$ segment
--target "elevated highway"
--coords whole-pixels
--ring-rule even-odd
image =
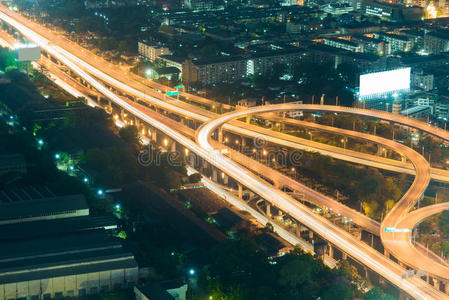
[[[232,173],[232,177],[242,182],[251,189],[255,189],[261,196],[280,205],[288,211],[295,217],[305,222],[311,228],[321,234],[329,237],[333,243],[361,262],[365,264],[416,298],[423,299],[431,298],[440,299],[445,299],[446,295],[429,288],[425,283],[418,279],[401,280],[400,275],[405,271],[391,261],[380,255],[372,249],[365,249],[348,234],[322,218],[313,214],[290,197],[263,182],[253,174],[250,174],[233,162],[207,149],[203,146],[199,146],[174,129],[149,116],[113,93],[85,71],[75,62],[68,58],[70,54],[58,47],[53,45],[47,40],[37,37],[38,44],[46,51],[63,63],[80,76],[96,89],[120,106],[142,120],[150,124],[180,144],[189,149],[218,168],[227,173]],[[29,30],[14,20],[1,13],[0,18],[10,23],[15,23],[14,27],[19,28],[22,33]],[[29,32],[23,35],[33,35]],[[244,171],[242,178],[240,171]],[[417,177],[420,175],[417,169]]]
[[[393,149],[410,160],[415,168],[416,172],[415,179],[407,192],[390,211],[381,224],[381,237],[385,247],[401,261],[410,266],[417,267],[416,260],[423,262],[419,266],[423,270],[432,275],[449,281],[449,267],[439,264],[425,256],[414,248],[410,241],[410,234],[408,238],[409,243],[406,247],[402,245],[396,246],[397,241],[394,237],[394,232],[392,238],[386,228],[391,228],[396,229],[401,220],[405,217],[419,199],[424,193],[430,181],[430,167],[427,161],[423,157],[413,150],[399,143],[386,139],[357,132],[352,132],[351,135],[362,139],[368,139]],[[211,145],[209,141],[212,132],[219,127],[228,122],[234,119],[253,114],[267,112],[293,110],[304,110],[305,106],[309,111],[313,107],[309,105],[287,104],[282,105],[271,105],[247,109],[246,110],[229,113],[209,122],[202,126],[197,135],[197,141],[201,146],[209,151],[215,150]],[[330,107],[315,105],[314,108],[317,111],[326,111],[329,109],[335,110],[337,107]],[[395,115],[388,116],[381,112],[382,119],[396,119]],[[343,109],[356,115],[359,110],[349,109]],[[275,201],[271,202],[277,206],[285,204],[284,202]],[[369,112],[371,117],[376,117],[377,111]],[[368,114],[368,111],[363,111],[363,114]],[[216,153],[219,157],[222,154]]]

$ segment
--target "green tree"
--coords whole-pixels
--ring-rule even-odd
[[[129,125],[131,126],[127,126],[120,129],[119,132],[120,137],[126,142],[130,144],[134,147],[138,147],[139,143],[140,143],[140,139],[137,127],[133,125]]]

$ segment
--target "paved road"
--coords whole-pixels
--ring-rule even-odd
[[[255,192],[275,205],[295,216],[299,211],[285,194],[279,192],[273,195],[274,191],[270,191],[270,187],[264,182],[256,182],[246,174],[244,169],[230,160],[224,161],[224,157],[212,147],[209,141],[210,135],[216,128],[233,119],[251,114],[274,111],[293,110],[298,109],[302,111],[305,105],[297,105],[288,104],[282,105],[264,106],[226,114],[221,117],[207,123],[202,126],[197,135],[197,141],[202,147],[210,152],[214,153],[214,159],[219,160],[221,164],[225,164],[228,173],[231,177],[236,178],[247,187]],[[413,150],[403,145],[393,141],[374,136],[371,139],[381,144],[385,145],[394,149],[411,160],[416,169],[416,176],[412,185],[408,191],[388,214],[381,226],[382,229],[386,227],[394,227],[399,219],[406,215],[411,207],[424,192],[430,180],[430,167],[425,159]],[[357,259],[360,252],[342,248],[344,251]],[[317,233],[332,240],[333,233],[325,230]],[[428,267],[434,265],[441,266],[433,261],[431,261],[425,270],[431,273],[432,269]],[[403,254],[400,249],[393,249],[396,253]],[[421,253],[414,253],[419,256],[413,258],[421,259]],[[322,110],[324,107],[317,106],[315,110]],[[361,133],[353,132],[354,137],[362,134]],[[404,261],[405,263],[413,265],[413,261]],[[371,112],[371,116],[374,118],[377,112]],[[385,118],[394,118],[394,115],[390,117],[382,116]],[[305,218],[297,218],[303,222]],[[447,268],[445,265],[440,268]],[[357,247],[353,243],[352,247]],[[310,225],[304,222],[306,226]],[[404,258],[399,255],[400,259]],[[241,176],[237,176],[240,172]],[[447,277],[449,272],[446,272]],[[361,261],[367,262],[362,259]]]
[[[50,44],[47,40],[34,36],[35,39],[44,49],[66,65],[95,88],[116,103],[140,118],[156,127],[163,132],[207,160],[228,172],[230,166],[235,171],[234,167],[239,165],[228,165],[229,161],[223,160],[221,156],[210,157],[208,151],[189,140],[175,130],[149,117],[133,107],[110,91],[82,69],[78,64],[82,64],[84,68],[83,62],[72,60],[69,53],[58,47]],[[427,286],[418,281],[411,285],[407,283],[409,281],[398,281],[394,274],[383,265],[381,269],[376,268],[376,260],[359,249],[355,252],[362,262],[365,262],[376,270],[377,269],[394,283],[398,284],[405,290],[419,298],[436,297],[442,298],[444,295],[437,292],[428,290]],[[327,221],[318,219],[315,215],[309,216],[310,212],[298,210],[294,210],[297,217],[303,215],[317,232],[326,233]],[[332,238],[337,246],[341,245],[344,250],[359,245],[354,245],[351,236],[344,232],[339,232],[337,227],[331,230],[337,230]],[[28,37],[35,35],[32,31],[1,13],[0,18],[12,24]],[[259,193],[268,196],[266,186],[257,181],[257,177],[251,182]],[[297,204],[285,202],[291,208],[295,208]],[[407,120],[398,119],[394,122],[403,123]],[[427,133],[435,131],[423,127],[419,129],[426,129]],[[354,253],[354,250],[348,252],[349,254]],[[239,178],[238,173],[233,174]],[[395,264],[390,266],[395,269]],[[390,260],[386,262],[393,264]],[[365,249],[369,252],[372,249]],[[311,108],[311,110],[316,110],[316,108]],[[267,199],[273,199],[271,196]],[[277,192],[282,193],[273,189]]]

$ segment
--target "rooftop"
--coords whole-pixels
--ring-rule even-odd
[[[59,236],[64,234],[85,232],[90,230],[115,228],[117,227],[115,219],[111,216],[86,216],[40,221],[36,221],[20,223],[0,225],[0,243],[17,240],[32,239],[53,236]]]
[[[138,290],[149,299],[154,300],[174,300],[176,299],[172,296],[158,284],[152,283],[153,284],[149,284],[142,286],[134,287]]]
[[[359,46],[358,43],[353,42],[348,40],[336,38],[334,37],[327,37],[329,38],[324,38],[324,40],[332,41],[335,42],[347,45],[354,47],[358,47]]]
[[[70,196],[64,196],[33,200],[8,203],[0,203],[0,222],[8,220],[25,219],[47,215],[53,215],[71,211],[84,210],[89,210],[86,200],[83,195],[72,195]]]

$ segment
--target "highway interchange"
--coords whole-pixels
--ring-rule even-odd
[[[161,95],[156,93],[157,97],[150,96],[147,90],[142,92],[101,71],[57,45],[44,38],[3,12],[0,18],[9,23],[31,40],[40,45],[43,49],[68,67],[109,99],[137,117],[163,132],[168,136],[219,168],[251,190],[288,213],[321,235],[327,237],[333,244],[387,279],[415,298],[424,299],[444,299],[446,295],[431,288],[425,282],[418,278],[404,280],[401,276],[404,272],[403,268],[371,248],[361,245],[355,238],[322,217],[318,216],[289,196],[259,178],[255,175],[213,149],[208,140],[209,136],[216,127],[233,120],[237,116],[231,114],[216,118],[211,118],[203,115],[204,111],[198,109],[193,112],[171,103],[173,101],[160,101]],[[422,194],[430,181],[430,167],[425,159],[420,155],[409,148],[389,140],[381,140],[377,137],[370,136],[370,140],[375,140],[396,150],[408,158],[416,169],[416,175],[414,183],[410,189],[382,223],[381,228],[404,226],[402,220],[416,201]],[[191,118],[200,120],[205,123],[198,133],[198,144],[161,121],[151,117],[136,105],[132,105],[111,91],[96,79],[96,77],[120,90],[143,99],[157,106]],[[315,110],[349,113],[386,120],[412,127],[447,140],[449,136],[447,132],[431,127],[424,123],[387,113],[361,110],[351,108],[304,106],[287,109]],[[391,237],[389,233],[381,231],[391,253],[397,254],[403,246],[396,247],[390,243]],[[241,111],[242,115],[278,109],[267,106],[254,111],[249,110]],[[409,234],[401,234],[400,241],[406,244],[410,242]],[[226,127],[238,133],[241,127],[235,126],[235,121]],[[431,213],[433,214],[448,207],[443,206]],[[413,226],[422,219],[417,219],[416,223],[411,223],[406,226]],[[425,212],[419,217],[428,217]],[[353,132],[349,135],[359,134]],[[411,170],[409,166],[404,168]]]

